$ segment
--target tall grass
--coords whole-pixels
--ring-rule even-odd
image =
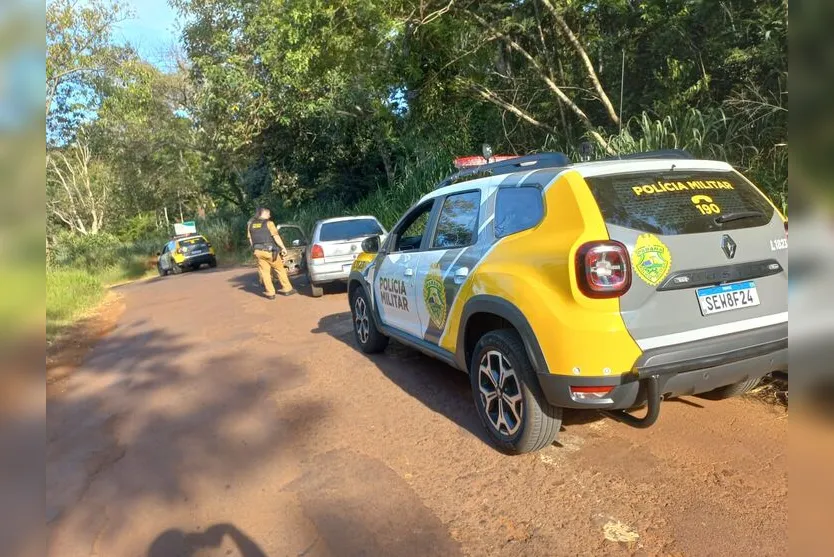
[[[47,269],[46,278],[46,331],[47,339],[52,339],[65,327],[84,314],[88,310],[98,304],[104,297],[105,289],[100,279],[87,271],[80,269]]]

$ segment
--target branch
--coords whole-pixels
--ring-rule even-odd
[[[590,79],[608,113],[609,117],[615,125],[620,125],[620,120],[613,105],[604,90],[594,69],[592,62],[576,36],[571,30],[562,16],[556,9],[550,0],[543,0],[544,4],[556,20],[559,27],[562,33],[568,40],[576,51],[583,63]]]
[[[557,134],[559,133],[557,129],[536,119],[524,110],[501,98],[496,94],[487,88],[483,86],[475,84],[469,84],[470,88],[474,90],[482,98],[514,114],[523,120],[535,126]]]

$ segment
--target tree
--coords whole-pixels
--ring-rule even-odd
[[[50,214],[64,224],[73,232],[85,235],[94,235],[101,231],[104,224],[111,198],[112,182],[107,168],[100,161],[94,160],[86,139],[82,136],[67,148],[54,152],[48,160],[47,177],[47,207]]]

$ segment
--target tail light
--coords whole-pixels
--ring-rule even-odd
[[[314,259],[323,259],[324,257],[324,253],[323,249],[320,245],[316,244],[311,248],[311,258]]]
[[[607,397],[612,390],[614,386],[570,386],[571,397],[575,400],[599,400]]]
[[[593,298],[606,298],[622,296],[630,287],[632,278],[630,262],[627,250],[623,244],[613,241],[588,242],[579,248],[576,258],[576,270],[578,285],[581,291],[587,296]]]

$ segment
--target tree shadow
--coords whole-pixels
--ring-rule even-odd
[[[46,518],[50,544],[58,547],[84,539],[95,539],[104,529],[117,535],[135,524],[135,514],[149,505],[177,505],[192,498],[201,483],[226,483],[289,451],[317,428],[329,411],[326,403],[313,399],[290,399],[277,406],[271,396],[305,383],[305,369],[282,358],[255,358],[241,341],[252,336],[246,323],[221,328],[212,346],[198,344],[199,336],[179,334],[163,328],[150,328],[139,319],[124,323],[101,340],[67,382],[65,390],[49,399],[46,410]],[[183,543],[203,543],[214,538],[184,536]],[[177,536],[169,534],[154,547],[164,547]],[[246,545],[249,556],[261,555]],[[155,550],[151,555],[178,555]],[[230,536],[235,532],[224,526],[223,532]]]
[[[487,444],[492,445],[476,412],[468,374],[399,343],[393,340],[382,354],[366,355],[385,376],[410,395],[432,410],[445,416]],[[316,334],[327,334],[356,350],[350,311],[323,317],[312,332]],[[600,412],[593,410],[563,409],[562,432],[567,427],[584,425],[606,419]]]
[[[229,282],[239,290],[262,297],[264,296],[264,291],[257,268],[253,268],[251,272],[239,273],[229,279]],[[291,283],[298,292],[310,296],[312,295],[309,288],[309,284],[303,275],[297,275],[288,277]],[[278,289],[278,279],[273,275],[273,282]]]
[[[365,355],[386,377],[408,394],[418,400],[431,410],[446,417],[488,445],[492,446],[474,407],[468,375],[441,362],[396,342],[391,342],[383,354]],[[324,316],[319,322],[317,328],[310,332],[316,334],[325,334],[357,350],[354,340],[350,311]]]
[[[225,539],[227,538],[240,557],[267,557],[266,553],[255,542],[233,525],[228,523],[220,523],[211,526],[203,532],[185,532],[179,529],[171,529],[162,533],[153,541],[148,550],[147,557],[191,557],[201,554],[208,549],[221,549]],[[232,547],[226,550],[227,555],[231,554]]]

